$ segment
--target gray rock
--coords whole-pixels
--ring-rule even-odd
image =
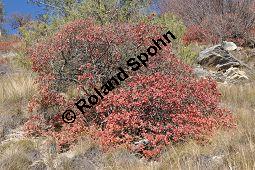
[[[141,140],[133,143],[136,145],[145,145],[149,143],[150,142],[146,139],[143,139]]]
[[[229,51],[233,51],[237,49],[237,45],[233,42],[231,42],[223,41],[222,45],[225,50]]]
[[[230,68],[224,72],[212,72],[212,77],[218,82],[224,83],[227,84],[231,83],[232,84],[242,83],[249,80],[249,79],[245,72],[240,70],[241,69],[237,68],[232,67]]]
[[[219,70],[227,70],[229,68],[233,67],[237,67],[241,64],[238,62],[227,62],[229,63],[221,64],[216,65],[216,68]]]
[[[0,53],[0,56],[4,58],[16,57],[17,55],[17,53],[13,52],[7,52],[3,53]]]
[[[87,158],[85,157],[78,156],[76,157],[71,161],[70,162],[70,168],[74,169],[75,170],[87,169],[92,170],[96,170],[97,168],[97,166]]]
[[[234,83],[234,84],[246,81],[246,80],[250,80],[249,79],[244,71],[239,70],[241,69],[230,67],[232,68],[230,68],[223,74],[227,77],[226,78],[225,82],[228,83]]]
[[[200,78],[203,77],[210,77],[211,75],[211,73],[210,72],[206,70],[201,67],[195,67],[194,70],[193,69],[195,75]]]
[[[34,161],[38,161],[42,156],[39,150],[34,149],[30,151],[27,153],[27,155],[30,159],[30,160],[34,162]]]
[[[212,72],[212,78],[213,78],[218,82],[224,83],[227,77],[221,72]]]
[[[212,155],[202,155],[198,158],[198,162],[199,162],[201,167],[203,167],[202,169],[204,168],[209,170],[220,169],[220,166],[221,168],[224,164],[223,160],[224,156],[225,155],[210,156]]]
[[[30,164],[29,170],[47,170],[47,168],[46,164],[42,161],[38,161],[34,162],[31,166]]]
[[[122,167],[122,169],[124,168],[129,169],[133,169],[130,167],[135,167],[137,164],[142,163],[142,160],[135,155],[136,154],[131,154],[130,152],[122,150],[123,151],[117,152],[119,153],[114,154],[113,158],[117,165],[119,165],[116,167]]]
[[[0,64],[0,75],[8,74],[11,73],[11,69],[8,65],[4,64]]]
[[[99,148],[93,147],[84,152],[84,153],[76,155],[77,154],[63,154],[56,160],[55,167],[61,170],[64,169],[75,169],[73,170],[87,169],[91,170],[96,169],[101,169],[99,168],[103,166],[103,153]]]
[[[103,153],[99,148],[93,147],[89,149],[84,153],[84,155],[83,156],[90,160],[93,164],[99,167],[100,166],[101,166],[103,161],[102,160]]]
[[[216,45],[212,47],[206,49],[200,52],[197,61],[202,67],[203,68],[195,68],[194,71],[195,75],[199,77],[205,77],[209,76],[214,78],[217,82],[226,83],[236,84],[237,83],[243,83],[247,81],[249,79],[245,72],[240,70],[241,68],[245,68],[251,70],[251,68],[244,63],[233,56],[229,51],[237,49],[235,45],[233,43],[229,42],[224,42],[220,45]]]
[[[204,67],[209,68],[212,70],[220,71],[221,70],[226,70],[231,67],[239,67],[241,64],[238,60],[234,58],[231,54],[220,45],[215,45],[215,46],[208,48],[200,52],[198,57],[197,59],[197,63]]]
[[[134,145],[133,146],[133,150],[135,150],[139,148],[141,146],[145,146],[150,143],[149,142],[147,139],[142,139],[133,143]]]

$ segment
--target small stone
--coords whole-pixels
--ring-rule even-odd
[[[4,64],[0,64],[0,75],[4,75],[10,73],[11,71],[10,67],[8,65]]]
[[[194,67],[194,73],[197,77],[201,78],[202,77],[210,77],[211,75],[212,74],[208,71],[200,67],[196,67],[195,69]]]
[[[223,41],[223,44],[222,45],[225,50],[229,51],[233,51],[237,49],[237,45],[233,42],[231,42]]]

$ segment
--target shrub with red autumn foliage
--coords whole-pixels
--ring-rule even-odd
[[[184,44],[187,45],[191,44],[192,43],[197,43],[201,45],[211,44],[215,44],[221,42],[221,39],[219,35],[215,34],[207,29],[204,28],[198,25],[194,25],[189,27],[188,27],[183,37],[182,38]],[[246,42],[249,38],[239,35],[239,36],[234,33],[230,31],[229,31],[225,33],[224,40],[226,41],[230,41],[234,42],[239,46],[244,46]],[[254,33],[249,33],[249,35],[254,35]]]
[[[160,57],[165,57],[168,61],[166,72],[155,72],[148,75],[137,75],[128,80],[127,87],[119,88],[108,96],[95,110],[97,116],[94,120],[94,124],[97,130],[94,135],[100,140],[102,145],[106,147],[114,147],[123,144],[127,145],[131,149],[149,158],[153,157],[159,154],[163,147],[171,143],[187,141],[187,139],[204,140],[207,135],[211,135],[218,127],[234,127],[232,116],[228,111],[219,107],[219,93],[216,87],[216,82],[210,79],[199,79],[195,78],[190,67],[183,63],[173,55],[169,53],[171,51],[167,50]],[[136,146],[133,144],[146,139],[147,143]]]
[[[218,38],[214,37],[212,33],[210,31],[203,28],[197,25],[189,26],[185,33],[182,39],[184,44],[187,45],[191,43],[197,43],[201,44],[216,43],[218,40]]]
[[[160,36],[161,28],[152,25],[150,26],[143,23],[137,24],[120,24],[100,26],[95,23],[90,19],[86,20],[78,20],[65,25],[54,37],[50,38],[45,41],[38,44],[32,48],[30,52],[33,65],[33,71],[37,73],[40,92],[40,98],[34,99],[31,103],[32,107],[34,105],[40,106],[44,113],[44,117],[48,119],[48,120],[54,116],[54,112],[46,112],[50,108],[55,112],[62,107],[65,99],[62,94],[67,92],[69,87],[74,87],[78,88],[81,95],[87,94],[88,95],[93,87],[105,82],[108,78],[114,74],[117,67],[122,66],[126,63],[126,59],[141,52],[147,46],[151,43],[151,39],[155,37]],[[75,96],[78,98],[81,96]]]
[[[183,37],[182,38],[184,44],[187,45],[191,44],[192,43],[197,43],[201,45],[210,44],[215,44],[219,42],[221,42],[221,36],[218,35],[209,30],[198,25],[193,25],[188,27]],[[244,45],[247,39],[244,36],[240,35],[236,35],[233,31],[229,30],[230,31],[225,32],[225,41],[232,41],[236,43],[237,45],[242,46]],[[250,35],[254,35],[253,33],[249,33]]]
[[[90,133],[92,137],[100,142],[105,149],[125,145],[131,149],[149,158],[158,155],[163,147],[170,143],[184,141],[190,138],[200,140],[205,139],[204,136],[212,134],[215,129],[222,127],[233,126],[231,114],[219,107],[219,93],[213,80],[205,79],[197,79],[193,74],[191,68],[183,63],[172,54],[171,45],[166,46],[156,55],[149,59],[149,67],[138,72],[133,72],[124,84],[111,92],[94,108],[87,110],[84,116],[93,118],[87,123],[83,122],[83,115],[79,114],[74,124],[67,124],[62,121],[61,114],[67,108],[71,108],[79,113],[74,107],[74,102],[90,93],[89,89],[103,83],[108,76],[115,74],[111,72],[119,66],[126,67],[121,61],[125,62],[128,58],[141,53],[144,49],[152,44],[152,38],[157,39],[162,33],[161,28],[141,23],[136,25],[125,24],[101,26],[97,25],[90,20],[78,20],[65,26],[55,36],[35,46],[31,52],[33,64],[33,69],[38,75],[38,81],[40,92],[40,98],[35,98],[30,104],[30,108],[38,114],[51,115],[52,120],[46,120],[41,116],[35,116],[24,125],[29,135],[53,136],[58,144],[58,149],[62,150],[76,142],[82,133]],[[74,86],[80,90],[75,98],[69,99],[64,96],[68,88]],[[138,146],[134,146],[135,143],[145,139],[147,142]]]

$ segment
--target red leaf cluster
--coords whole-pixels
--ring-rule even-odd
[[[188,28],[184,35],[182,39],[184,44],[187,45],[188,45],[192,43],[197,43],[201,45],[204,45],[212,43],[213,44],[219,43],[221,38],[220,37],[220,36],[198,25],[193,25],[189,27]],[[235,42],[238,46],[242,46],[244,45],[246,41],[246,37],[239,35],[241,36],[237,36],[234,32],[230,30],[229,30],[227,31],[226,31],[224,36],[225,38],[224,40],[226,41],[230,41]],[[249,34],[252,35],[252,33]],[[234,36],[235,34],[236,36]]]
[[[188,45],[192,43],[197,43],[201,45],[207,44],[210,43],[214,43],[218,42],[219,38],[219,37],[213,35],[210,31],[203,28],[197,25],[193,25],[189,27],[188,28],[184,35],[182,39],[184,44],[187,45]]]

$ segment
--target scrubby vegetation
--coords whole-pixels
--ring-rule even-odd
[[[140,149],[145,149],[147,156],[152,156],[159,153],[161,147],[170,142],[185,141],[187,137],[196,138],[214,130],[217,126],[231,126],[231,115],[218,107],[219,99],[215,83],[211,80],[195,79],[191,68],[180,61],[173,55],[171,55],[171,47],[170,47],[150,61],[151,68],[143,72],[133,75],[126,87],[113,92],[95,110],[87,111],[86,116],[96,115],[97,118],[91,122],[88,128],[93,125],[97,127],[98,137],[107,145],[113,146],[125,143],[130,145],[140,140],[145,139],[149,140],[149,145]],[[38,106],[38,109],[33,108],[38,114],[43,110],[44,117],[48,117],[52,112],[57,114],[76,101],[69,101],[61,94],[66,93],[69,87],[80,89],[79,94],[73,98],[81,98],[85,95],[91,93],[86,89],[92,89],[94,85],[104,81],[104,78],[112,75],[108,70],[114,70],[119,61],[125,61],[126,57],[134,55],[135,51],[134,42],[140,46],[144,44],[148,44],[149,37],[145,39],[139,36],[150,36],[155,31],[155,36],[159,29],[144,25],[140,25],[131,27],[118,25],[119,32],[115,35],[115,28],[110,26],[101,28],[89,23],[89,21],[76,21],[64,27],[50,43],[44,42],[37,47],[32,54],[33,68],[38,74],[41,98],[34,101],[31,106]],[[75,141],[75,137],[63,139],[59,131],[64,131],[64,134],[73,132],[67,131],[67,127],[79,133],[87,130],[81,123],[69,125],[60,120],[58,123],[58,133],[57,142],[60,148]],[[42,120],[33,125],[34,119],[28,123],[30,133],[34,134],[35,131],[45,134],[51,133],[56,135],[54,125],[52,131],[41,132],[36,125]],[[97,59],[101,54],[105,54],[110,57],[101,58]],[[52,123],[57,124],[56,118]],[[160,66],[155,63],[160,61]],[[159,144],[164,140],[164,144]],[[108,108],[114,108],[108,111]],[[126,34],[121,33],[123,30]]]
[[[254,7],[254,0],[239,0],[235,1],[229,0],[230,1],[220,0],[207,0],[203,1],[197,0],[185,0],[181,1],[175,0],[164,0],[161,3],[163,13],[164,12],[168,12],[170,11],[182,18],[186,26],[191,27],[186,39],[189,43],[196,39],[200,42],[205,42],[209,43],[215,41],[220,41],[224,40],[233,41],[240,45],[244,45],[251,35],[254,36],[253,31],[255,22]]]

